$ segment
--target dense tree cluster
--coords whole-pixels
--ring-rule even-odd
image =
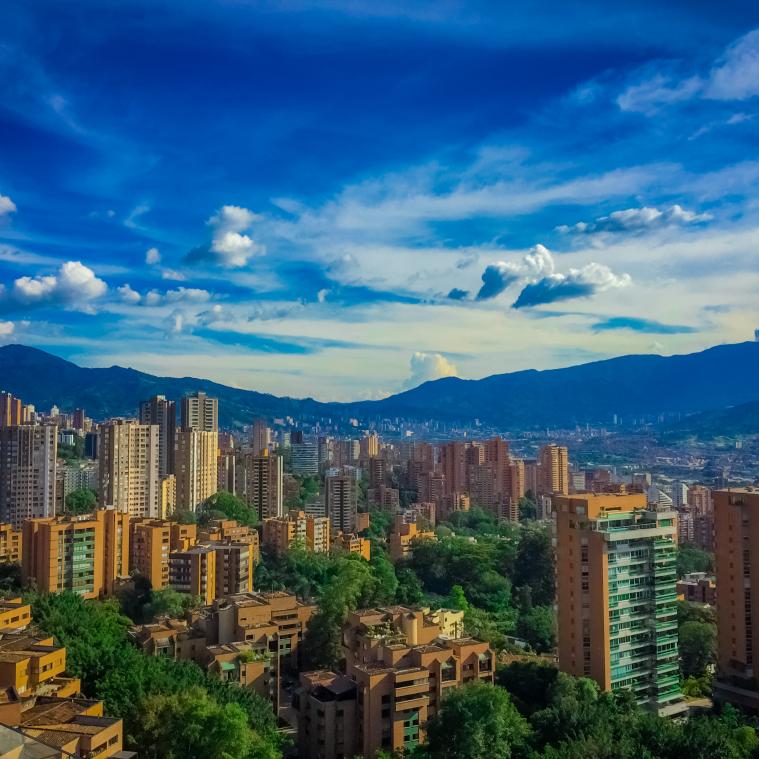
[[[221,680],[191,663],[144,655],[130,643],[126,633],[131,621],[122,615],[115,601],[88,602],[69,592],[58,594],[31,594],[33,617],[40,628],[53,635],[67,650],[67,669],[81,679],[84,695],[105,701],[107,713],[124,719],[125,745],[148,757],[208,757],[212,759],[273,759],[280,756],[280,742],[270,704],[252,691]]]

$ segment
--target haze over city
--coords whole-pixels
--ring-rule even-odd
[[[759,32],[753,4],[620,3],[541,3],[530,12],[483,3],[380,2],[3,3],[0,23],[0,338],[48,350],[85,366],[125,365],[159,375],[207,377],[231,386],[323,400],[378,398],[441,376],[479,377],[517,369],[558,367],[628,353],[684,353],[750,338],[759,324],[757,243],[757,115]]]

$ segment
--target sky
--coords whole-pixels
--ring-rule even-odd
[[[377,0],[173,1],[6,0],[0,7],[0,342],[33,345],[86,366],[124,365],[159,375],[206,377],[233,386],[324,400],[377,399],[441,376],[476,378],[507,371],[563,366],[630,353],[687,353],[721,343],[748,341],[759,326],[759,5],[744,1],[531,2],[527,3]]]

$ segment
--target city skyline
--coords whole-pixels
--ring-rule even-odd
[[[570,10],[543,2],[543,16],[476,4],[288,3],[283,5],[128,3],[107,11],[88,1],[64,8],[49,2],[11,3],[0,12],[0,241],[0,341],[34,345],[87,366],[125,365],[158,375],[201,376],[231,385],[297,397],[340,400],[380,397],[440,376],[479,377],[518,369],[559,367],[626,353],[688,353],[715,344],[748,340],[759,323],[755,294],[759,279],[753,247],[757,234],[756,97],[759,93],[759,28],[750,8],[661,8],[653,3],[625,3],[612,10],[590,1]]]

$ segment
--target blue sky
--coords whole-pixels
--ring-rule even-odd
[[[0,6],[0,341],[28,343],[90,366],[126,365],[159,374],[205,376],[233,385],[284,394],[342,400],[379,397],[439,376],[479,377],[522,368],[546,368],[631,352],[678,353],[751,338],[759,316],[759,11],[746,2],[531,3],[529,11],[502,3],[353,1],[68,3],[12,0]]]

